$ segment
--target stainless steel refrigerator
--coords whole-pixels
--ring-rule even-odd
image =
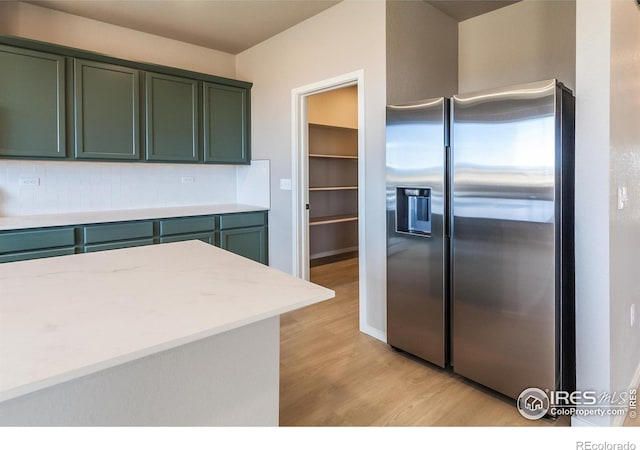
[[[573,208],[574,164],[574,100],[571,92],[555,79],[517,86],[387,107],[387,343],[468,378],[515,399],[527,387],[573,390],[575,375]]]

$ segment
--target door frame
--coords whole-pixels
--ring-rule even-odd
[[[306,207],[308,200],[308,123],[307,100],[309,96],[320,93],[355,85],[358,89],[357,101],[358,105],[358,241],[359,269],[359,294],[361,329],[366,307],[366,296],[365,219],[365,148],[364,69],[352,72],[327,79],[293,89],[292,95],[292,193],[293,247],[292,251],[293,275],[308,280],[309,276],[309,257],[308,214]]]

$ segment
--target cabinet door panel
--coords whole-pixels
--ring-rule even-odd
[[[0,46],[0,156],[41,157],[66,157],[65,130],[65,58],[61,56],[4,46]]]
[[[145,73],[146,156],[147,160],[168,161],[198,161],[199,157],[198,144],[198,112],[197,81],[189,79],[154,73]]]
[[[137,70],[124,67],[82,60],[75,60],[74,77],[75,139],[75,154],[76,158],[111,159],[139,159],[139,75]]]
[[[204,117],[204,154],[205,162],[217,163],[246,164],[250,163],[248,115],[248,95],[245,89],[208,83],[204,83],[204,99],[203,103]]]
[[[265,264],[267,263],[266,236],[266,227],[255,227],[253,228],[247,228],[232,230],[224,230],[220,232],[220,246],[224,249],[253,260]]]

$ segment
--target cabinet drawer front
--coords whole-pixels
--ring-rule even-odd
[[[57,256],[70,255],[75,253],[75,247],[67,248],[44,250],[40,250],[36,251],[15,253],[0,255],[0,263],[4,263],[27,260],[51,257]]]
[[[18,252],[68,246],[75,246],[74,232],[74,228],[61,228],[59,229],[35,230],[12,232],[0,234],[0,254],[14,252]]]
[[[253,212],[251,213],[245,213],[222,215],[220,217],[220,228],[224,229],[258,226],[262,226],[266,224],[266,212]]]
[[[163,236],[178,234],[213,231],[216,229],[215,222],[215,216],[207,216],[203,217],[192,217],[169,219],[160,220],[160,235]]]
[[[32,157],[66,157],[65,134],[65,58],[61,56],[0,45],[0,141],[0,155],[5,156]]]
[[[88,226],[83,227],[83,236],[85,244],[89,244],[113,241],[138,239],[145,238],[153,238],[153,221],[146,221],[144,222],[136,222],[115,224]]]
[[[200,240],[211,245],[215,245],[215,233],[209,232],[211,233],[199,233],[183,234],[171,236],[163,237],[160,238],[160,243],[166,243],[183,241],[192,240]]]
[[[87,245],[83,248],[85,253],[92,252],[125,248],[132,247],[151,245],[154,243],[153,239],[152,238],[148,239],[132,240],[127,241],[111,242],[100,244]]]

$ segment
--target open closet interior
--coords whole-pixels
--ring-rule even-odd
[[[313,95],[308,98],[308,156],[309,244],[310,266],[356,257],[358,249],[358,153],[357,86],[350,86]]]

